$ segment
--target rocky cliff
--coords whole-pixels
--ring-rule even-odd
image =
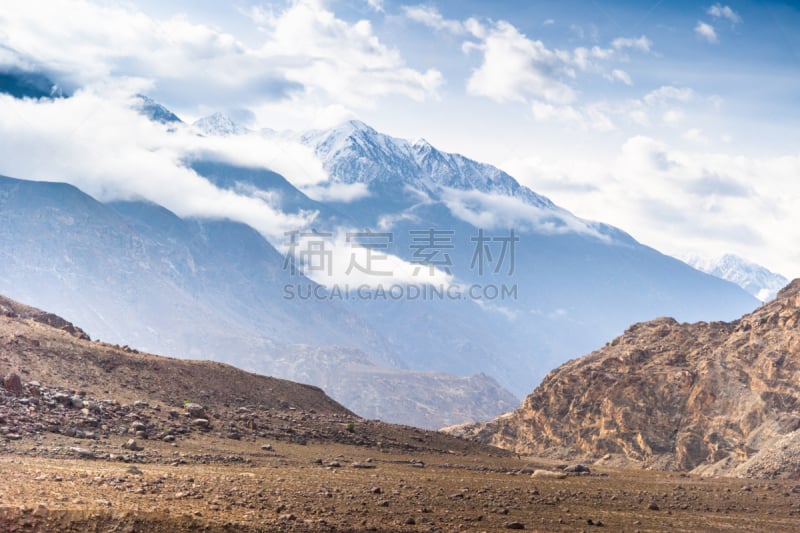
[[[470,435],[484,442],[525,453],[548,456],[573,457],[677,470],[771,477],[800,477],[800,430],[800,280],[796,280],[780,292],[775,300],[734,322],[682,324],[668,318],[637,324],[596,352],[571,361],[552,371],[516,411],[485,424],[449,428],[451,432]]]

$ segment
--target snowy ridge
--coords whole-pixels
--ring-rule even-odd
[[[423,139],[413,142],[382,134],[360,121],[351,120],[331,130],[309,132],[301,135],[299,140],[313,148],[334,181],[345,183],[388,181],[400,180],[412,187],[426,192],[437,193],[444,188],[463,190],[475,190],[485,193],[517,197],[534,206],[551,209],[558,209],[550,200],[521,185],[512,177],[494,166],[477,162],[460,155],[441,152]]]

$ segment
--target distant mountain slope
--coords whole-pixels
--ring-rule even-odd
[[[338,301],[284,300],[283,284],[303,281],[284,269],[284,257],[253,229],[243,224],[222,220],[184,220],[160,206],[142,201],[101,204],[70,185],[0,178],[0,292],[54,311],[85,327],[94,338],[181,357],[211,358],[263,373],[331,387],[334,395],[355,411],[388,420],[433,428],[458,421],[491,417],[514,406],[518,400],[489,377],[436,376],[438,388],[425,388],[433,376],[395,367],[395,358],[379,327],[373,327]],[[407,390],[415,390],[415,405],[402,405],[398,395]],[[482,403],[484,393],[495,400]]]
[[[779,290],[787,284],[789,280],[783,276],[770,271],[764,267],[732,254],[727,254],[719,258],[713,259],[703,259],[695,256],[687,258],[687,263],[699,270],[728,281],[735,283],[763,302],[773,299]]]
[[[4,68],[0,65],[0,93],[8,94],[16,98],[44,98],[56,96],[60,96],[61,92],[56,84],[44,74],[36,72],[29,72],[14,68]]]
[[[390,342],[410,367],[449,372],[487,372],[517,394],[524,394],[552,368],[563,362],[569,354],[591,351],[631,322],[667,315],[690,321],[734,318],[757,307],[758,302],[738,287],[695,270],[640,243],[618,228],[579,218],[526,187],[501,170],[457,154],[443,153],[424,141],[411,142],[385,135],[358,121],[350,121],[330,130],[301,133],[295,137],[315,151],[334,183],[366,185],[369,193],[350,202],[328,201],[327,206],[348,214],[358,227],[393,233],[389,251],[414,262],[413,231],[436,229],[452,235],[451,270],[457,284],[517,287],[519,297],[498,301],[391,302],[385,305],[359,299],[351,304],[372,325],[391,324]],[[507,262],[499,275],[492,270],[482,273],[475,267],[476,237],[481,230],[494,239],[514,232],[520,240],[514,251],[513,268]]]
[[[637,463],[658,468],[797,478],[800,474],[800,456],[795,433],[800,431],[800,386],[797,381],[800,364],[800,280],[795,280],[768,304],[734,322],[683,324],[665,318],[635,325],[600,350],[571,361],[552,371],[515,412],[485,424],[449,429],[452,433],[471,434],[481,441],[525,453],[627,463]],[[793,446],[794,462],[779,462],[792,454],[781,454],[779,446]]]

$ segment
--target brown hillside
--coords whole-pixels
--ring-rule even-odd
[[[487,424],[456,428],[450,431],[476,436],[480,441],[524,453],[634,463],[660,468],[785,477],[800,477],[800,438],[787,438],[800,428],[800,280],[796,280],[780,292],[776,300],[732,323],[680,324],[668,317],[635,325],[600,350],[567,363],[550,373],[516,411]],[[784,436],[780,458],[774,446]],[[786,443],[794,443],[796,450],[787,452]]]

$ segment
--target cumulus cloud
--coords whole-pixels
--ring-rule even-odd
[[[548,47],[542,40],[529,38],[508,21],[481,20],[470,18],[463,21],[447,19],[433,6],[420,5],[403,7],[405,17],[434,29],[465,37],[462,47],[464,53],[480,53],[481,63],[472,72],[467,82],[467,90],[471,95],[483,96],[498,102],[530,102],[535,116],[540,119],[544,115],[551,119],[560,116],[569,120],[575,120],[574,110],[564,106],[575,101],[578,96],[573,84],[579,72],[602,74],[606,79],[632,83],[630,76],[621,69],[607,70],[604,64],[617,58],[626,59],[621,52],[629,48],[649,53],[652,43],[645,35],[635,38],[620,37],[612,41],[611,47],[591,46],[564,50]],[[555,23],[549,19],[544,25]]]
[[[531,96],[542,98],[547,101],[562,104],[575,100],[575,91],[561,79],[568,76],[563,59],[554,51],[547,48],[541,41],[528,39],[509,23],[501,21],[487,29],[481,27],[473,36],[485,35],[479,43],[469,42],[465,44],[465,51],[477,50],[483,54],[482,64],[474,70],[468,81],[467,88],[471,94],[485,96],[499,102],[508,101],[524,101]]]
[[[268,198],[243,194],[237,191],[219,189],[189,168],[188,163],[199,158],[271,169],[285,174],[288,179],[300,184],[317,184],[328,178],[321,164],[309,149],[286,141],[272,140],[255,135],[224,137],[199,136],[192,126],[151,122],[135,110],[136,101],[132,94],[139,86],[98,85],[80,90],[70,98],[50,100],[19,100],[0,94],[0,107],[3,111],[0,123],[0,173],[26,179],[69,182],[102,201],[145,198],[162,205],[182,216],[228,218],[249,224],[272,240],[279,238],[288,230],[306,226],[315,220],[316,211],[286,216]]]
[[[737,24],[741,21],[741,17],[730,7],[726,5],[724,6],[718,3],[708,8],[707,13],[712,16],[716,18],[724,18],[729,20],[733,25]]]
[[[519,179],[582,217],[603,221],[631,231],[635,238],[664,252],[679,256],[689,253],[712,254],[734,253],[750,258],[788,276],[800,276],[800,251],[795,244],[800,241],[800,214],[793,206],[800,198],[800,183],[793,177],[800,173],[800,156],[755,157],[711,151],[702,144],[680,149],[650,136],[636,136],[624,141],[616,155],[601,155],[606,159],[561,160],[542,156],[508,161],[502,167]]]
[[[695,34],[704,39],[710,43],[718,43],[718,37],[715,30],[713,26],[707,23],[700,21],[699,20],[694,29]]]
[[[247,13],[262,31],[263,41],[254,46],[243,43],[232,35],[181,16],[163,20],[151,17],[128,3],[95,2],[88,0],[53,0],[47,5],[48,16],[42,16],[40,4],[20,0],[8,0],[0,11],[0,28],[6,45],[17,51],[24,60],[46,67],[77,86],[93,83],[115,76],[141,78],[152,82],[154,96],[163,102],[178,102],[189,109],[204,105],[223,109],[231,100],[244,107],[252,107],[266,102],[283,101],[290,103],[299,95],[320,99],[322,105],[338,104],[355,107],[373,107],[378,98],[389,95],[401,95],[417,100],[435,97],[442,82],[442,74],[432,69],[421,71],[408,67],[399,52],[381,43],[367,19],[351,23],[338,18],[321,0],[295,0],[277,12],[254,7]]]

